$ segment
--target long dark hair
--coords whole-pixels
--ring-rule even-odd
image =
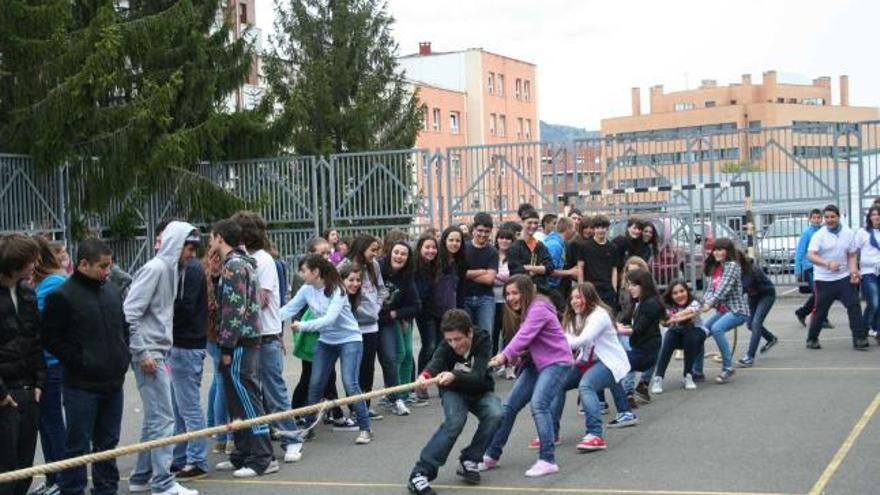
[[[523,274],[520,274],[510,277],[503,287],[503,293],[505,296],[505,300],[503,320],[503,332],[505,341],[509,342],[515,335],[521,325],[524,318],[527,313],[529,308],[536,298],[547,298],[538,294],[536,287],[530,276]],[[515,286],[518,290],[521,296],[521,303],[519,311],[514,311],[506,302],[506,297],[507,291],[509,286]]]
[[[385,257],[381,267],[383,279],[387,280],[393,276],[396,276],[405,278],[411,274],[414,266],[413,251],[407,241],[400,240],[393,243],[390,248],[388,253]],[[398,246],[404,246],[408,254],[406,263],[403,267],[396,271],[392,268],[391,252]]]
[[[584,316],[588,316],[598,309],[604,309],[608,314],[610,318],[613,312],[601,299],[593,284],[589,282],[584,282],[573,288],[572,293],[579,292],[585,301],[585,307]],[[564,312],[562,323],[564,329],[572,328],[574,336],[580,335],[584,328],[586,319],[580,326],[576,326],[577,316],[569,301]]]
[[[433,236],[429,235],[425,235],[420,237],[416,245],[415,253],[416,259],[415,264],[417,273],[429,280],[434,280],[438,277],[439,271],[439,247],[437,239]],[[422,258],[421,252],[423,247],[428,242],[433,242],[438,251],[438,255],[433,260],[429,261]]]
[[[880,243],[877,239],[873,232],[875,228],[872,223],[870,218],[872,213],[876,212],[880,215],[880,207],[876,204],[870,207],[866,215],[866,224],[865,229],[869,236],[869,244],[876,249],[880,249]]]
[[[652,256],[656,256],[659,251],[659,247],[658,232],[656,227],[653,223],[649,221],[645,221],[643,224],[643,240],[644,238],[644,231],[649,228],[650,228],[653,233],[651,241],[647,243],[650,247]]]
[[[340,279],[343,283],[351,274],[356,273],[362,276],[362,271],[359,264],[353,262],[351,263],[346,263],[338,269]],[[356,294],[349,294],[343,285],[343,289],[349,298],[352,312],[354,313],[359,305],[362,297],[362,290],[359,289]]]
[[[438,257],[440,261],[440,270],[445,273],[449,268],[450,262],[454,263],[457,271],[462,272],[465,268],[465,259],[464,255],[466,239],[463,233],[456,227],[449,227],[443,231],[439,242],[438,249],[439,252]],[[446,245],[448,237],[454,233],[461,237],[461,247],[458,252],[453,254],[449,253],[448,249]]]
[[[652,276],[649,272],[641,269],[637,269],[629,272],[626,277],[627,282],[633,285],[637,285],[642,289],[638,300],[640,304],[651,299],[656,299],[662,305],[657,289]],[[627,316],[626,314],[627,319],[633,319],[636,307],[635,303]]]
[[[685,304],[685,308],[693,302],[694,298],[693,294],[685,280],[677,279],[671,282],[661,298],[667,308],[679,308],[678,304],[674,302],[672,294],[675,288],[680,286],[684,288],[688,295],[688,299]]]
[[[49,241],[42,235],[35,235],[31,238],[36,242],[39,247],[39,258],[36,264],[33,279],[35,286],[54,273],[59,273],[63,271],[60,263]]]
[[[385,257],[389,256],[394,246],[400,241],[409,241],[409,235],[405,232],[399,229],[392,229],[384,236],[382,249],[382,253]]]
[[[369,234],[359,234],[351,242],[347,258],[360,265],[369,277],[374,287],[378,285],[378,275],[375,270],[375,265],[366,261],[365,252],[375,243],[380,243],[379,239]]]
[[[299,265],[300,269],[304,266],[310,270],[318,270],[319,276],[325,283],[324,294],[327,297],[331,297],[337,288],[345,293],[344,287],[339,273],[331,262],[318,254],[308,254],[300,260]]]
[[[736,262],[740,267],[744,274],[751,272],[751,264],[747,262],[744,255],[738,250],[733,240],[726,238],[719,238],[714,240],[713,244],[712,251],[723,249],[727,251],[727,257],[721,264],[731,261]],[[704,275],[711,276],[716,267],[719,263],[716,261],[713,253],[709,251],[704,262]]]

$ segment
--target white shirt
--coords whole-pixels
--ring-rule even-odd
[[[608,312],[601,308],[596,308],[590,313],[580,334],[576,336],[569,332],[572,329],[566,328],[566,337],[571,348],[580,351],[576,362],[586,362],[592,349],[595,358],[602,362],[613,374],[615,381],[619,381],[629,373],[630,365],[626,352],[618,339],[616,327]]]
[[[265,290],[270,292],[269,303],[261,309],[260,313],[261,329],[261,335],[265,336],[281,334],[282,330],[282,322],[279,315],[280,305],[280,284],[274,258],[267,252],[262,249],[250,254],[257,262],[256,273],[261,290]]]
[[[863,228],[856,233],[855,240],[856,245],[860,250],[860,257],[859,261],[860,271],[861,275],[872,274],[876,274],[877,267],[880,267],[880,250],[871,245],[870,238],[872,234],[880,245],[880,231],[873,229],[870,233]]]
[[[814,265],[814,280],[827,282],[836,281],[849,277],[847,253],[855,253],[858,249],[853,231],[845,226],[840,226],[840,231],[836,234],[831,233],[826,226],[822,226],[810,240],[807,252],[816,252],[826,263],[834,261],[840,264],[839,271],[833,272],[826,266]]]

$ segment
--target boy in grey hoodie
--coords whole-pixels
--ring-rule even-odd
[[[168,224],[162,232],[157,255],[137,272],[124,303],[124,313],[130,328],[130,349],[132,356],[132,366],[143,403],[144,415],[141,442],[171,436],[176,429],[172,403],[170,368],[167,359],[172,346],[174,305],[180,268],[194,255],[200,240],[199,231],[189,223],[175,221]],[[167,446],[139,454],[129,482],[130,492],[151,492],[157,495],[199,495],[196,490],[188,489],[178,484],[171,470],[174,446]]]

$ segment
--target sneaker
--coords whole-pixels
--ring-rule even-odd
[[[495,375],[497,378],[501,378],[505,377],[506,373],[508,367],[503,365],[497,369]]]
[[[705,374],[700,372],[693,372],[691,375],[693,381],[696,382],[704,382],[705,380]]]
[[[404,404],[408,406],[410,406],[414,405],[417,401],[417,396],[414,394],[409,394],[404,400]]]
[[[183,479],[188,480],[197,479],[205,476],[207,472],[198,466],[186,464],[175,476],[179,479]]]
[[[715,380],[717,384],[722,384],[730,382],[733,378],[735,374],[735,369],[725,369],[717,376]]]
[[[149,483],[141,484],[129,482],[129,493],[139,493],[150,492],[151,490]]]
[[[683,380],[683,385],[685,390],[696,390],[697,388],[693,377],[692,374],[688,373],[689,374],[686,374]]]
[[[481,478],[479,470],[479,466],[477,462],[466,460],[461,461],[457,470],[456,471],[456,475],[458,476],[465,482],[472,485],[476,485],[481,482]]]
[[[581,452],[588,452],[600,450],[605,450],[607,446],[606,442],[600,437],[596,435],[592,434],[587,434],[576,446],[577,450]]]
[[[398,416],[406,416],[410,414],[410,410],[405,404],[403,400],[397,399],[389,410],[394,414]]]
[[[51,486],[45,483],[44,483],[39,485],[38,485],[35,489],[29,492],[28,491],[28,495],[43,495],[50,487]]]
[[[775,336],[773,339],[766,342],[764,346],[761,347],[760,352],[762,354],[767,352],[768,351],[778,343],[779,339]]]
[[[256,477],[261,475],[255,471],[255,470],[249,467],[243,467],[233,472],[233,476],[236,478],[251,478]],[[262,474],[263,475],[267,475],[277,473],[280,469],[277,460],[272,460],[268,466]]]
[[[382,415],[376,412],[372,409],[368,409],[368,415],[371,421],[378,421],[384,419],[384,415]]]
[[[646,403],[650,403],[651,400],[650,395],[648,383],[640,381],[637,385],[634,394],[637,400]]]
[[[392,401],[390,400],[388,396],[386,396],[381,398],[378,402],[379,406],[386,409],[391,409],[393,405]]]
[[[436,493],[431,487],[429,482],[426,476],[420,473],[413,473],[407,483],[407,488],[410,493],[417,495],[435,495]]]
[[[428,406],[430,403],[429,398],[429,394],[426,392],[422,393],[417,391],[416,395],[416,399],[414,403],[413,402],[413,407],[419,407],[419,408]]]
[[[828,320],[827,320],[822,324],[821,328],[824,329],[833,329],[836,327]]]
[[[800,324],[805,328],[807,327],[806,316],[796,311],[795,315]]]
[[[231,461],[224,461],[217,463],[215,466],[215,470],[218,471],[234,471],[237,469]]]
[[[876,330],[869,330],[868,335],[870,336],[868,337],[876,338],[879,336],[880,336]]]
[[[865,338],[860,338],[856,339],[853,345],[855,350],[868,350],[869,346],[869,341]]]
[[[303,443],[293,443],[289,444],[285,447],[285,453],[283,459],[285,463],[293,463],[297,462],[301,460],[303,455],[302,451]]]
[[[673,352],[673,359],[678,360],[678,361],[683,360],[684,356],[684,354],[682,350],[678,349]]]
[[[175,474],[181,471],[185,466],[185,465],[176,464],[172,464],[169,469],[171,473]]]
[[[335,420],[334,420],[332,429],[335,431],[357,431],[359,428],[356,422],[349,417],[345,417]]]
[[[308,442],[314,440],[316,437],[315,429],[313,427],[306,430],[302,433],[302,438],[303,442]]]
[[[531,440],[528,444],[528,448],[531,449],[536,450],[540,448],[540,440],[537,438]],[[557,436],[554,441],[554,446],[559,446],[562,442],[561,443],[561,438]]]
[[[362,445],[368,444],[373,440],[373,435],[371,431],[363,430],[359,432],[359,433],[355,440],[355,444]]]
[[[483,455],[483,461],[478,464],[478,470],[482,472],[491,470],[497,468],[499,463],[498,459],[494,459],[487,455]]]
[[[630,394],[631,395],[627,395],[627,399],[629,406],[630,409],[638,409],[639,406],[637,401],[634,395]]]
[[[230,455],[235,451],[235,447],[234,440],[227,440],[225,448],[225,453],[226,455]]]
[[[655,394],[663,394],[663,377],[659,376],[655,376],[651,378],[650,393]]]
[[[51,485],[48,485],[42,493],[42,495],[60,495],[61,491],[59,485],[55,484]]]
[[[516,379],[515,368],[511,367],[507,367],[505,373],[505,379],[511,381]]]
[[[749,368],[753,366],[754,364],[754,359],[748,356],[744,356],[737,361],[738,365],[742,368]]]
[[[806,343],[806,348],[809,349],[817,350],[821,349],[821,346],[818,341],[812,341],[808,340]]]
[[[198,495],[199,492],[197,490],[188,488],[183,486],[178,483],[174,483],[172,487],[165,491],[154,494],[155,495]]]
[[[539,477],[556,473],[559,471],[558,465],[554,463],[550,463],[542,460],[538,460],[530,469],[525,472],[525,477]]]
[[[632,412],[629,411],[621,413],[618,413],[615,419],[608,423],[606,427],[613,428],[622,428],[627,427],[634,426],[638,424],[638,419]]]

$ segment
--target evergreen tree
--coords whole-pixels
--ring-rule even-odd
[[[223,215],[242,204],[198,172],[200,161],[233,157],[237,154],[266,152],[263,132],[264,115],[259,112],[228,112],[225,99],[245,81],[252,64],[252,46],[243,38],[232,40],[223,0],[5,0],[0,23],[0,140],[3,150],[30,154],[38,167],[46,170],[69,163],[75,184],[85,185],[78,193],[83,210],[100,211],[113,199],[141,196],[173,183],[194,214]]]

